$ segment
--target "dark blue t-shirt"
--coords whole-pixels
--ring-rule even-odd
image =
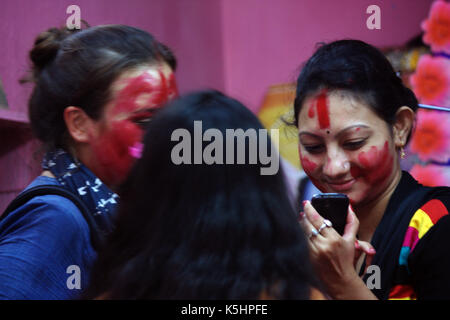
[[[0,299],[69,299],[76,298],[87,285],[89,278],[89,271],[96,256],[90,240],[90,231],[88,225],[78,208],[69,200],[63,197],[55,195],[36,196],[20,208],[12,212],[0,222]],[[60,185],[56,179],[42,176],[38,176],[27,188],[45,184]]]

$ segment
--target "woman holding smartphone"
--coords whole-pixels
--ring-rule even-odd
[[[309,202],[305,203],[301,223],[308,235],[314,265],[330,296],[335,299],[420,299],[449,298],[450,276],[447,272],[450,268],[450,187],[426,188],[416,182],[408,173],[401,170],[400,161],[412,132],[418,103],[412,91],[405,87],[384,55],[377,49],[361,41],[353,40],[343,40],[324,45],[317,50],[304,67],[298,79],[294,110],[299,133],[299,152],[303,168],[312,181],[324,193],[345,193],[350,201],[344,233],[340,236],[324,218],[320,216]],[[358,240],[371,243],[376,251],[371,262],[379,273],[379,278],[369,289],[366,283],[370,274],[362,275],[367,265],[362,258],[355,262],[355,244]]]

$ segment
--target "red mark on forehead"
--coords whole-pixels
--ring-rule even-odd
[[[327,91],[323,90],[319,95],[317,99],[317,112],[319,125],[320,129],[325,129],[330,127],[329,111],[328,106],[327,95]]]
[[[129,80],[125,88],[121,90],[118,96],[116,105],[115,114],[122,112],[133,112],[141,107],[148,108],[158,108],[172,98],[178,95],[174,74],[172,73],[167,80],[165,76],[159,69],[158,72],[159,77],[156,77],[152,74],[148,72],[144,72],[139,76]],[[144,97],[144,100],[137,101],[140,97]]]

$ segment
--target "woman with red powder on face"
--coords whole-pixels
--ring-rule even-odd
[[[87,286],[92,263],[96,256],[96,249],[90,239],[108,234],[114,227],[114,212],[119,197],[114,192],[126,177],[140,148],[144,126],[164,103],[178,95],[173,72],[176,66],[176,61],[170,50],[143,30],[123,25],[108,25],[89,28],[79,31],[52,28],[38,35],[30,54],[33,65],[32,80],[34,87],[29,103],[30,123],[35,136],[42,141],[46,152],[42,163],[43,171],[27,188],[48,185],[63,187],[81,200],[96,228],[89,227],[81,212],[70,199],[56,195],[46,195],[36,196],[4,217],[0,223],[0,299],[67,299],[76,297],[80,290],[73,290],[68,284],[68,266],[76,266],[81,280],[77,289]]]
[[[304,204],[304,210],[301,214],[301,223],[308,236],[313,263],[330,297],[336,299],[423,299],[450,298],[450,215],[450,187],[428,188],[421,185],[400,168],[400,158],[412,132],[418,103],[412,91],[405,87],[384,55],[377,49],[363,42],[355,40],[343,40],[324,45],[317,50],[302,70],[297,82],[297,94],[294,105],[296,121],[299,131],[299,151],[303,168],[311,180],[323,193],[345,193],[350,200],[345,230],[342,237],[321,217],[307,200]],[[378,267],[379,274],[363,273],[370,264]]]

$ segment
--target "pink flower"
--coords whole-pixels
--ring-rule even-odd
[[[426,186],[450,186],[450,167],[446,166],[430,165],[422,166],[417,164],[410,170],[410,174],[420,183]]]
[[[450,105],[450,60],[442,57],[433,57],[429,55],[423,55],[419,60],[415,73],[411,75],[410,80],[412,88],[418,99],[421,103],[442,106]]]
[[[423,40],[425,43],[430,45],[432,51],[437,52],[443,51],[449,53],[450,53],[450,4],[444,1],[438,0],[432,3],[428,19],[422,22],[421,26],[424,31]]]
[[[417,114],[417,122],[415,131],[411,141],[410,150],[411,151],[417,154],[420,159],[426,161],[432,159],[441,162],[447,162],[450,157],[450,113],[435,111],[419,110]]]

